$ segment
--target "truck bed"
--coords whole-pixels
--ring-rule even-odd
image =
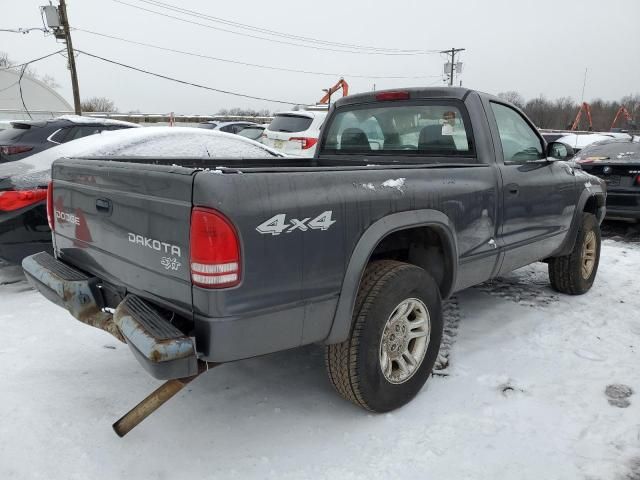
[[[481,259],[492,251],[487,241],[494,236],[497,199],[497,179],[494,169],[485,164],[413,164],[397,161],[371,165],[364,160],[281,160],[141,159],[64,159],[53,163],[53,191],[55,210],[74,215],[79,225],[58,216],[54,236],[55,249],[60,260],[104,280],[104,293],[115,303],[131,292],[194,322],[197,337],[222,339],[212,349],[211,342],[201,341],[197,349],[209,360],[229,360],[324,340],[328,336],[336,312],[338,297],[353,252],[364,231],[383,217],[404,212],[418,220],[419,211],[436,211],[458,235],[456,244],[462,267],[473,257],[479,260],[462,277],[469,285],[492,274],[495,258]],[[241,240],[242,283],[233,289],[209,290],[191,284],[189,269],[189,228],[191,208],[201,206],[215,209],[233,222]],[[280,231],[270,230],[269,222],[279,217],[287,228]],[[315,218],[321,223],[329,217],[328,228],[308,228]],[[243,335],[242,349],[234,342],[222,340]],[[98,203],[108,204],[106,212],[98,210]],[[455,287],[455,278],[450,278],[450,290]]]

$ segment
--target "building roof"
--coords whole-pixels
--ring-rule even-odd
[[[12,70],[0,70],[0,119],[30,119],[29,115],[23,105],[20,93],[20,84],[22,88],[22,96],[27,109],[33,119],[49,118],[63,113],[67,113],[73,110],[72,106],[57,92],[42,82],[29,76],[24,75],[21,80],[19,72]]]

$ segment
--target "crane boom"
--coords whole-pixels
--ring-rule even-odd
[[[571,127],[571,130],[574,131],[578,128],[583,112],[586,114],[588,122],[589,127],[589,131],[592,131],[593,129],[591,110],[590,104],[583,102],[579,110]]]
[[[342,77],[337,83],[328,89],[324,90],[326,92],[324,96],[320,99],[319,104],[325,104],[329,103],[332,94],[336,92],[342,88],[343,97],[348,95],[349,87],[348,83]]]
[[[618,110],[611,125],[610,129],[614,128],[620,116],[620,115],[624,115],[629,124],[632,124],[632,117],[628,110],[627,110],[625,106],[621,106]]]

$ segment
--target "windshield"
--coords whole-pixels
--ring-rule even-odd
[[[311,126],[313,119],[309,117],[289,114],[280,114],[275,116],[271,123],[267,129],[271,131],[280,132],[300,132],[306,130]]]
[[[454,106],[446,104],[412,105],[401,104],[361,108],[339,111],[335,114],[326,137],[323,152],[333,154],[349,154],[358,153],[370,155],[382,155],[393,154],[412,155],[469,156],[473,154],[471,146],[470,133],[460,109]]]

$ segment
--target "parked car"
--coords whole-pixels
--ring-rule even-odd
[[[272,121],[266,129],[262,138],[262,143],[283,153],[289,156],[306,157],[313,157],[319,137],[321,127],[327,115],[327,109],[319,109],[315,110],[305,110],[289,111],[277,113]]]
[[[438,355],[443,329],[441,302],[455,292],[536,261],[547,261],[551,287],[571,295],[586,293],[594,283],[600,255],[600,224],[605,212],[604,182],[549,154],[561,151],[553,144],[547,146],[535,127],[520,110],[493,96],[462,88],[421,88],[350,95],[335,102],[323,128],[313,162],[303,159],[174,159],[110,157],[112,161],[63,159],[54,163],[48,206],[54,234],[55,258],[43,252],[23,260],[24,271],[35,288],[83,322],[104,329],[128,344],[140,364],[156,378],[171,379],[113,426],[122,436],[201,373],[219,364],[314,343],[325,343],[329,379],[339,394],[355,404],[373,412],[387,412],[410,402],[428,379]],[[301,119],[315,120],[301,112],[276,115],[274,130],[297,130]],[[375,149],[366,131],[376,131]]]
[[[619,218],[640,220],[640,143],[631,140],[609,139],[590,145],[582,150],[575,158],[584,171],[597,176],[604,180],[607,185],[607,218]]]
[[[199,124],[199,128],[214,130],[219,130],[223,132],[228,133],[236,134],[243,129],[247,127],[257,125],[255,122],[239,121],[228,122],[208,121]]]
[[[260,142],[265,130],[268,125],[257,124],[255,125],[248,126],[237,132],[238,135]]]
[[[0,164],[19,160],[60,144],[65,143],[106,130],[114,130],[141,127],[134,123],[108,119],[67,115],[48,120],[38,121],[11,121],[11,128],[0,131]]]
[[[48,225],[45,204],[47,186],[50,180],[51,163],[58,158],[79,155],[87,157],[121,155],[167,157],[234,157],[271,158],[282,155],[256,142],[233,135],[194,128],[156,127],[115,132],[104,131],[98,135],[87,137],[54,147],[19,161],[0,165],[0,258],[12,263],[18,263],[26,256],[39,251],[51,251],[51,233]]]
[[[548,143],[556,142],[563,137],[567,136],[568,133],[566,131],[554,132],[545,131],[541,131],[541,135],[545,140]]]
[[[576,134],[570,133],[554,140],[555,141],[569,146],[573,149],[574,153],[577,153],[591,144],[616,138],[621,135],[626,139],[632,138],[626,134],[619,134],[606,132],[604,133]]]

